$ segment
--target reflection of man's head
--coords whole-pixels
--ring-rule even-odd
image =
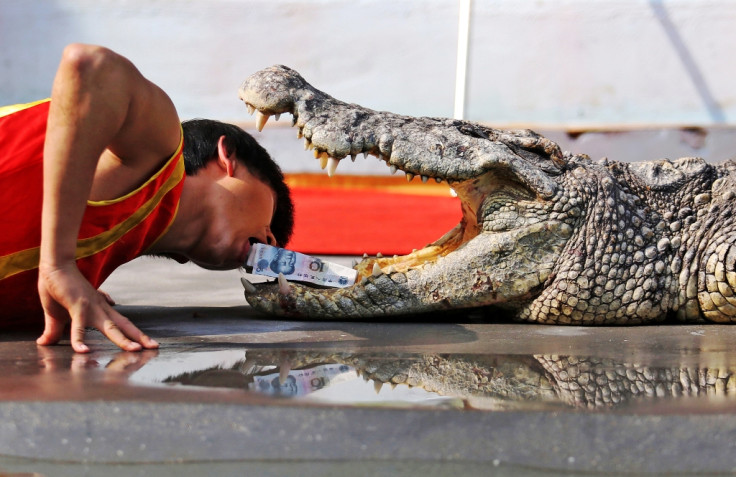
[[[276,256],[269,265],[270,269],[275,273],[284,273],[285,275],[294,274],[295,269],[296,254],[292,251],[283,249],[279,249]]]

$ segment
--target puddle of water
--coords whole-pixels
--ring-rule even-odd
[[[436,408],[497,410],[520,409],[570,409],[603,411],[687,400],[701,404],[736,401],[736,369],[723,366],[647,366],[610,359],[580,356],[546,355],[438,354],[300,351],[247,349],[210,352],[188,352],[161,359],[153,359],[130,376],[130,384],[241,389],[245,392],[262,394],[273,398],[335,404],[385,406],[427,406]]]

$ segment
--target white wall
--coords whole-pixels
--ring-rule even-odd
[[[62,46],[74,41],[104,44],[131,58],[146,75],[170,93],[184,118],[199,116],[235,121],[248,119],[235,91],[248,73],[278,62],[299,70],[313,85],[341,99],[377,109],[416,115],[452,116],[458,0],[0,0],[0,105],[47,97]],[[736,45],[736,2],[722,0],[474,0],[466,117],[495,124],[591,127],[597,125],[686,124],[709,125],[736,122],[735,66],[732,60]]]

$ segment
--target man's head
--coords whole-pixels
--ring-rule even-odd
[[[285,183],[283,173],[264,148],[249,134],[237,126],[213,120],[201,119],[194,119],[182,123],[184,134],[184,147],[183,152],[187,176],[195,175],[210,162],[218,159],[218,145],[220,138],[224,136],[224,145],[250,173],[273,190],[276,202],[270,229],[279,246],[285,247],[293,233],[293,205],[289,189]]]

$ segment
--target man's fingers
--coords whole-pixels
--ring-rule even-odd
[[[116,303],[114,299],[106,292],[98,289],[98,292],[109,305],[114,306]]]
[[[89,347],[84,343],[84,339],[85,329],[82,320],[74,320],[72,321],[70,338],[71,340],[71,345],[75,352],[82,353],[86,353],[90,351]]]
[[[48,313],[44,313],[45,325],[43,333],[36,341],[37,344],[45,346],[57,344],[62,336],[66,321],[59,320],[55,318]]]
[[[143,348],[150,349],[154,349],[159,347],[159,343],[146,335],[125,317],[111,308],[109,315],[114,325],[130,340],[136,344],[140,344]]]

